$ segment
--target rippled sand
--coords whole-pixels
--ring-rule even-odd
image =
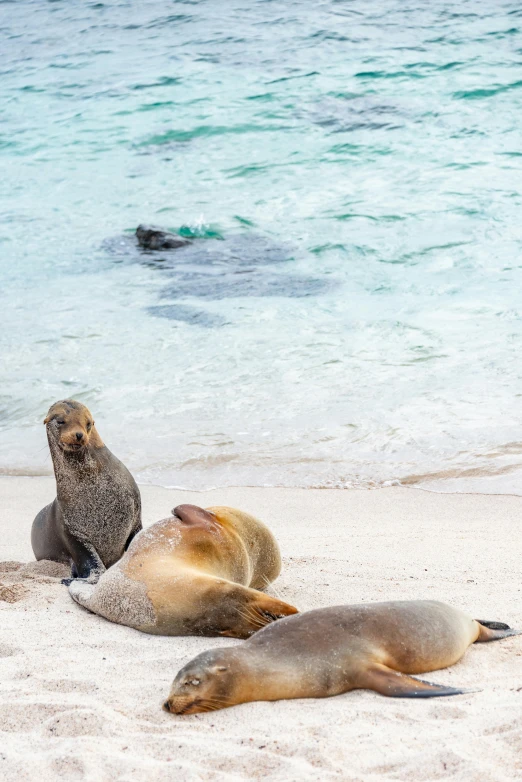
[[[54,481],[43,478],[0,478],[3,514],[0,558],[0,775],[5,782],[29,780],[213,780],[220,782],[245,779],[304,780],[441,780],[500,782],[522,778],[522,638],[471,647],[457,666],[429,675],[432,681],[481,690],[458,697],[420,701],[388,699],[364,690],[329,699],[247,704],[220,712],[181,718],[164,713],[160,706],[178,669],[203,649],[240,642],[208,639],[154,637],[112,624],[77,607],[60,584],[56,566],[30,564],[29,530],[34,513],[54,495]],[[390,488],[377,491],[230,489],[197,494],[142,486],[146,524],[160,519],[178,502],[234,504],[256,514],[272,527],[282,546],[284,569],[272,590],[303,610],[343,602],[412,598],[438,598],[480,617],[500,620],[522,628],[520,517],[522,500],[515,497],[437,495],[411,489]]]

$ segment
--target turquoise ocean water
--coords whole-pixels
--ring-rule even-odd
[[[435,486],[450,475],[452,487],[467,489],[471,477],[516,482],[522,457],[522,9],[517,2],[360,0],[208,0],[117,2],[18,0],[0,3],[0,213],[0,472],[27,474],[51,473],[42,419],[51,402],[71,395],[91,407],[106,443],[144,481],[195,488],[226,485],[363,486],[408,479]],[[144,254],[135,247],[132,233],[140,221],[153,223],[197,237],[188,250]]]

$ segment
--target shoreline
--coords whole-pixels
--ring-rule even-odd
[[[159,488],[163,490],[185,492],[197,495],[238,489],[261,490],[314,491],[370,492],[398,488],[406,490],[415,490],[442,495],[466,495],[522,497],[522,465],[518,469],[495,475],[487,474],[459,477],[449,477],[435,478],[436,474],[427,474],[423,476],[410,476],[403,479],[386,480],[372,485],[350,486],[315,485],[307,486],[267,485],[253,485],[243,484],[207,487],[195,489],[176,485],[151,482],[142,482],[136,474],[133,475],[139,487]],[[0,470],[0,481],[15,479],[48,480],[55,482],[53,470],[48,473],[16,471],[8,472]],[[518,473],[520,468],[521,480],[513,479],[513,474]]]
[[[118,775],[128,780],[161,780],[176,775],[185,780],[227,780],[257,777],[278,780],[329,780],[404,779],[420,782],[450,776],[459,782],[505,780],[522,776],[522,637],[472,646],[457,665],[425,676],[431,681],[476,690],[461,696],[419,701],[387,698],[365,690],[326,699],[252,703],[213,713],[183,717],[165,714],[160,706],[178,669],[202,650],[241,642],[226,639],[151,636],[105,621],[74,604],[63,585],[33,562],[29,532],[34,515],[55,496],[54,478],[0,478],[2,533],[0,540],[0,582],[9,585],[17,601],[0,601],[0,731],[3,778],[16,781],[37,776],[42,780],[111,778]],[[141,485],[144,527],[168,515],[172,507],[182,502],[235,505],[261,518],[273,531],[282,549],[283,571],[269,591],[304,610],[335,604],[398,599],[440,599],[479,618],[494,619],[522,629],[522,594],[520,584],[522,498],[515,496],[444,494],[392,486],[379,491],[330,489],[236,488],[191,492]],[[1,569],[6,561],[30,562],[19,574]]]

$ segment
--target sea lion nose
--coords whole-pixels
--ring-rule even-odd
[[[164,702],[163,707],[167,712],[170,712],[170,707],[169,702],[168,700]]]
[[[83,433],[81,432],[76,432],[76,440],[80,442],[83,438]]]

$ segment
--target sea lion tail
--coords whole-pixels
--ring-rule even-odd
[[[477,619],[480,629],[479,635],[476,642],[487,642],[513,636],[520,635],[521,631],[515,629],[504,623],[495,621]]]

